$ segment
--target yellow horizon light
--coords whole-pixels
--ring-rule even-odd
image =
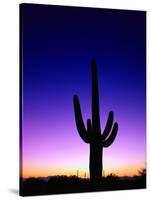
[[[31,168],[31,166],[27,168],[23,168],[21,172],[22,178],[37,177],[43,177],[61,175],[59,176],[64,175],[69,176],[73,175],[77,175],[77,169],[78,171],[78,176],[83,178],[84,177],[86,172],[86,178],[89,178],[89,169],[85,167],[86,168],[75,168],[65,169],[44,167],[32,166]],[[145,167],[145,165],[142,165],[138,164],[140,165],[136,165],[118,166],[114,166],[104,167],[103,174],[105,176],[106,176],[111,173],[113,173],[117,175],[118,176],[133,176],[138,174],[138,170]]]

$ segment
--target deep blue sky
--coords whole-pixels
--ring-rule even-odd
[[[145,143],[146,89],[146,30],[146,13],[142,11],[135,11],[73,7],[24,4],[22,5],[23,29],[23,88],[24,132],[25,140],[28,145],[28,139],[34,140],[35,135],[33,130],[36,123],[36,128],[42,127],[42,121],[47,122],[48,128],[52,138],[54,137],[51,131],[58,127],[60,123],[69,124],[75,133],[72,137],[81,140],[77,134],[74,118],[72,99],[74,94],[78,94],[81,104],[84,120],[88,117],[91,117],[91,61],[94,57],[97,62],[99,80],[100,108],[102,127],[104,127],[109,110],[113,110],[115,114],[115,120],[119,122],[120,139],[122,143],[126,136],[125,144],[132,144],[136,141],[132,141],[136,137],[138,142],[130,148],[138,148],[141,153],[144,162],[145,156]],[[60,135],[66,139],[65,131],[62,129],[62,133],[58,133],[57,137]],[[42,136],[43,132],[38,134]],[[28,157],[28,154],[24,156]]]

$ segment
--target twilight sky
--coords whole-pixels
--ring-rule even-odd
[[[89,155],[89,145],[83,142],[77,131],[74,117],[73,102],[73,95],[76,94],[79,96],[84,121],[91,116],[91,61],[94,57],[97,62],[99,84],[101,127],[104,128],[109,111],[114,111],[114,116],[119,125],[119,132],[113,144],[108,148],[104,148],[104,170],[106,174],[113,172],[119,175],[132,175],[137,173],[137,170],[144,166],[146,159],[146,51],[146,13],[142,11],[129,11],[105,9],[97,9],[73,7],[21,4],[22,14],[23,64],[23,102],[22,145],[23,177],[34,176],[44,176],[60,174],[75,174],[78,169],[81,176],[85,171],[88,175]]]

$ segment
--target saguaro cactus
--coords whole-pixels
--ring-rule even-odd
[[[89,119],[87,119],[87,127],[85,127],[82,116],[79,100],[77,95],[74,95],[73,99],[74,105],[75,118],[77,129],[81,138],[82,138],[84,142],[88,143],[90,146],[90,158],[89,167],[90,175],[90,179],[95,182],[99,182],[101,180],[102,176],[103,164],[102,159],[103,161],[103,147],[109,147],[113,142],[117,134],[118,130],[118,124],[116,121],[113,125],[113,121],[114,115],[112,111],[109,112],[109,114],[108,119],[104,130],[102,133],[101,128],[100,122],[99,107],[99,101],[98,82],[96,66],[96,62],[94,59],[92,62],[92,121]]]

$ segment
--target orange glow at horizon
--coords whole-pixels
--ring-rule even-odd
[[[86,176],[87,179],[89,176],[89,169],[86,167],[77,168],[63,169],[57,167],[53,168],[47,167],[32,166],[24,168],[23,168],[22,172],[21,170],[22,178],[37,177],[43,177],[59,175],[65,175],[69,176],[73,175],[77,175],[77,171],[78,169],[79,177],[83,177],[82,178]],[[139,165],[135,165],[117,166],[109,166],[104,167],[103,174],[105,176],[106,176],[111,173],[113,173],[118,176],[133,176],[138,174],[138,170],[145,167],[145,165],[143,164],[137,164]]]

